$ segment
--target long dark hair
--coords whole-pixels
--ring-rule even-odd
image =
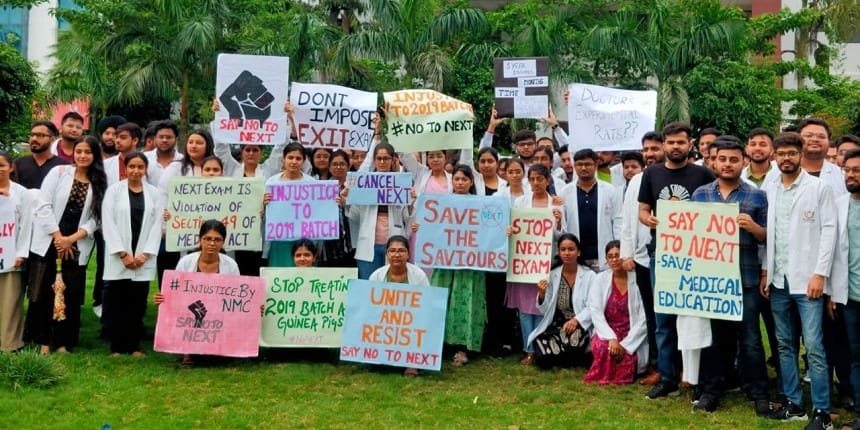
[[[577,236],[571,233],[565,233],[560,236],[556,242],[556,248],[560,248],[561,243],[566,240],[573,241],[580,253],[577,259],[577,264],[581,265],[585,264],[582,255],[582,250],[581,243],[577,237]],[[552,263],[551,268],[554,269],[562,265],[562,262],[560,258],[560,253],[557,252],[553,259]]]
[[[227,233],[226,226],[220,221],[216,219],[209,219],[202,224],[199,231],[198,240],[198,251],[202,251],[203,245],[201,238],[208,232],[213,230],[222,236],[222,238],[226,241],[227,237]],[[224,251],[223,246],[222,244],[221,253],[225,252]]]
[[[214,155],[214,141],[211,135],[208,131],[201,129],[196,129],[187,136],[189,137],[196,134],[202,137],[206,144],[205,151],[203,159]],[[189,170],[193,171],[194,164],[187,152],[187,142],[183,150],[183,157],[181,170],[181,174],[185,177]]]
[[[375,162],[376,155],[381,151],[386,151],[391,158],[396,157],[396,152],[393,146],[387,143],[383,142],[378,144],[374,148],[372,155],[373,159],[372,161],[373,165],[373,171],[376,171]]]
[[[545,165],[536,164],[531,166],[528,172],[529,177],[533,173],[538,174],[545,178],[547,181],[546,191],[550,196],[554,196],[556,194],[550,192],[550,186],[553,182],[548,168]],[[554,191],[559,191],[558,189]]]
[[[77,140],[74,146],[75,147],[79,144],[84,143],[88,145],[92,153],[93,159],[92,163],[87,169],[86,174],[89,181],[92,192],[92,201],[90,209],[90,215],[100,222],[101,220],[101,209],[102,203],[107,187],[107,180],[102,158],[103,158],[101,147],[100,140],[94,136],[90,135],[84,135]]]

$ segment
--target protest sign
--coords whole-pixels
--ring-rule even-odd
[[[402,90],[384,93],[384,98],[388,108],[388,140],[397,152],[411,152],[471,148],[473,144],[473,131],[474,115],[471,105],[433,90]]]
[[[348,281],[357,277],[357,268],[261,268],[261,276],[265,282],[265,298],[263,320],[260,335],[260,345],[266,347],[340,347],[343,330]]]
[[[656,210],[659,221],[656,232],[655,278],[656,312],[737,321],[742,319],[743,301],[739,256],[739,228],[737,224],[738,204],[709,203],[682,201],[659,200]]]
[[[507,282],[536,283],[543,279],[548,279],[551,263],[553,234],[556,222],[551,208],[511,208],[511,231],[509,251],[509,261],[506,278]]]
[[[262,249],[261,215],[263,190],[263,180],[258,178],[194,177],[177,176],[169,179],[168,190],[168,210],[170,217],[166,224],[166,250],[172,252],[198,249],[199,245],[199,228],[207,219],[219,219],[226,226],[228,236],[223,244],[226,250],[251,250],[258,251]]]
[[[549,57],[524,57],[520,58],[494,58],[495,108],[499,117],[543,119],[548,116],[549,102]]]
[[[419,197],[416,209],[416,220],[419,225],[417,236],[415,253],[416,264],[422,267],[437,268],[464,268],[494,272],[506,272],[508,264],[508,239],[504,233],[509,224],[510,214],[510,200],[503,196],[485,196],[438,194],[425,193]]]
[[[656,91],[640,91],[624,90],[584,84],[571,84],[569,88],[568,115],[570,133],[569,142],[580,142],[577,149],[588,148],[601,151],[639,150],[641,146],[641,138],[646,132],[655,130],[657,97]]]
[[[347,197],[347,204],[354,205],[379,205],[402,206],[411,204],[411,195],[409,191],[413,184],[413,177],[411,173],[395,172],[347,172],[346,186],[349,190]]]
[[[300,239],[323,240],[338,238],[340,233],[340,212],[335,200],[339,192],[339,183],[335,180],[313,181],[301,180],[303,181],[274,181],[266,183],[266,191],[272,195],[266,209],[265,236],[268,241],[287,241]]]
[[[349,286],[346,315],[340,356],[340,360],[440,371],[442,346],[444,336],[448,289],[444,288],[352,279]]]
[[[374,134],[374,125],[372,119],[375,114],[378,94],[330,84],[309,84],[293,82],[289,101],[294,109],[293,118],[296,123],[298,141],[305,147],[320,147],[334,149],[343,148],[353,150],[368,151]]]
[[[216,112],[212,127],[212,134],[215,141],[229,143],[272,145],[286,142],[289,130],[284,109],[289,87],[289,58],[285,57],[227,54],[220,54],[217,59],[216,92],[220,107]]]
[[[17,236],[16,209],[13,201],[7,196],[0,196],[0,273],[8,272],[13,270],[16,257],[16,244]]]
[[[258,337],[261,321],[260,312],[264,289],[263,278],[194,272],[181,272],[169,270],[164,272],[161,290],[165,301],[158,306],[158,312],[154,344],[154,351],[182,354],[199,354],[235,357],[254,357],[258,355]]]

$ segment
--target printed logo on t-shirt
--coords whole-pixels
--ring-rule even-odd
[[[680,185],[676,184],[670,184],[662,189],[659,194],[658,197],[659,200],[664,200],[685,201],[690,199],[690,194],[686,188]]]
[[[814,223],[815,221],[815,210],[807,210],[802,213],[801,221],[805,223]]]

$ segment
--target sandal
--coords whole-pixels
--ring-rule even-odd
[[[419,370],[415,368],[406,368],[404,372],[404,376],[409,377],[415,377],[419,375]]]
[[[181,362],[180,367],[184,368],[188,368],[192,367],[194,363],[192,359],[191,355],[183,355],[182,361]]]
[[[456,366],[462,366],[469,362],[466,352],[461,351],[456,353],[455,354],[453,358],[453,365]]]
[[[530,366],[534,364],[534,353],[527,353],[525,357],[520,361],[520,364],[524,366]]]

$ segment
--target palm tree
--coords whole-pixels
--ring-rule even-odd
[[[584,43],[595,60],[594,69],[609,80],[618,82],[618,76],[637,77],[642,81],[650,78],[655,80],[658,93],[658,126],[668,122],[680,120],[688,121],[690,117],[689,97],[683,83],[683,77],[695,67],[698,58],[735,58],[740,55],[747,36],[746,27],[741,10],[722,7],[717,0],[651,0],[646,2],[638,1],[622,5],[617,13],[605,23],[594,26],[586,37]]]
[[[399,64],[403,72],[401,81],[405,87],[416,86],[443,90],[446,78],[454,72],[451,57],[460,41],[488,32],[489,25],[484,13],[477,8],[444,5],[438,0],[366,0],[366,10],[373,21],[362,25],[354,32],[343,37],[336,47],[332,66],[335,71],[348,72],[358,70],[360,60],[366,58]]]

